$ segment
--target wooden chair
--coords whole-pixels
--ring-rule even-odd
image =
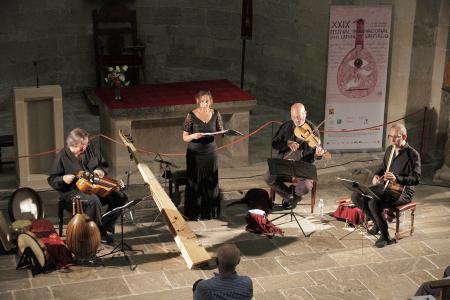
[[[141,71],[143,80],[145,83],[145,46],[138,39],[137,33],[136,10],[130,10],[118,2],[113,2],[101,8],[99,11],[95,10],[92,12],[96,70],[97,82],[97,86],[101,86],[104,81],[108,67],[121,66],[127,65],[130,68],[127,72],[127,79],[136,84],[140,83],[139,76],[139,71]]]
[[[405,233],[409,232],[410,236],[413,234],[414,230],[414,221],[416,206],[416,202],[412,202],[402,205],[390,210],[394,213],[395,217],[396,226],[395,235],[395,240],[397,241],[399,240],[401,235]],[[402,212],[406,213],[406,211],[410,211],[411,215],[411,224],[410,228],[406,230],[400,231],[400,217]],[[387,209],[385,209],[385,213],[387,214]]]
[[[314,210],[316,199],[317,182],[315,181],[313,181],[313,186],[310,192],[311,194],[311,199],[310,203],[303,203],[301,202],[296,205],[310,205],[311,207],[311,214],[315,213],[314,212]],[[272,202],[272,204],[275,200],[275,196],[276,196],[275,192],[272,187],[270,190],[270,198]],[[286,181],[286,183],[291,184],[295,186],[297,185],[299,181],[295,178],[294,181]]]

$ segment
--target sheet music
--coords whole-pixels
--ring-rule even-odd
[[[225,130],[218,131],[216,132],[212,132],[202,133],[203,136],[210,136],[224,134],[230,136],[242,136],[244,135],[240,132],[232,129],[227,129]]]

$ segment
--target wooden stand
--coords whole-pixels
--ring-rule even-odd
[[[56,85],[51,86],[31,87],[19,87],[13,88],[15,117],[15,139],[14,143],[17,156],[29,155],[47,151],[57,148],[62,148],[64,144],[63,110],[62,103],[62,91],[60,86]],[[47,177],[49,173],[55,157],[54,153],[40,156],[22,158],[17,160],[16,167],[19,187],[30,187],[37,190],[48,189]]]

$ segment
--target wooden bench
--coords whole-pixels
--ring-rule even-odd
[[[14,139],[13,135],[1,135],[0,138],[0,168],[1,168],[3,164],[9,163],[13,163],[15,162],[14,160],[10,161],[3,161],[2,158],[2,148],[7,147],[13,147],[14,145]]]

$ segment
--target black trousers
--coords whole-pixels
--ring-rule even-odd
[[[426,282],[421,284],[421,285],[418,289],[415,294],[415,296],[421,296],[432,295],[437,298],[439,296],[441,289],[432,289],[429,282]],[[449,278],[450,276],[450,266],[447,266],[447,267],[444,272],[443,277],[444,278]],[[450,298],[450,294],[448,291],[446,296],[443,298],[449,300]]]
[[[382,235],[386,237],[388,236],[388,225],[384,215],[384,208],[394,208],[398,206],[403,205],[410,202],[410,200],[399,200],[392,195],[385,191],[383,185],[377,185],[369,187],[372,192],[377,195],[381,199],[372,199],[361,195],[360,193],[354,192],[351,197],[353,203],[362,210],[365,215],[374,221],[376,225],[380,230]]]
[[[95,221],[102,235],[108,231],[114,233],[114,226],[116,221],[119,216],[118,214],[113,215],[102,218],[102,205],[108,205],[107,212],[117,207],[122,206],[127,202],[127,196],[123,193],[118,191],[114,191],[110,193],[107,197],[101,198],[99,196],[86,194],[76,189],[62,194],[62,198],[64,201],[64,207],[71,211],[72,209],[72,200],[74,196],[80,196],[80,200],[86,200],[86,204],[84,206],[84,211],[91,219]]]

